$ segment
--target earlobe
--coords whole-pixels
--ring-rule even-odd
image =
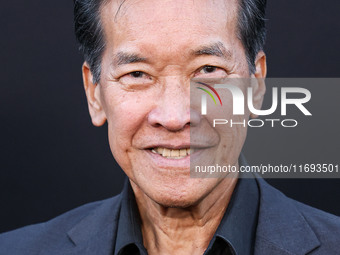
[[[106,121],[106,117],[105,112],[102,106],[100,93],[100,89],[99,84],[94,84],[93,81],[93,77],[89,67],[87,63],[85,61],[82,67],[82,68],[82,70],[84,87],[87,99],[89,111],[92,121],[92,122],[94,126],[102,126]]]
[[[266,54],[262,51],[260,51],[257,55],[255,62],[255,65],[256,69],[254,74],[253,75],[253,79],[254,77],[256,81],[255,81],[251,83],[256,85],[254,86],[253,87],[253,104],[256,109],[261,109],[264,97],[266,90],[265,80],[267,73]],[[250,117],[253,118],[257,118],[258,116],[252,113],[251,113]]]

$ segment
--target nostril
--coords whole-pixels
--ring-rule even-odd
[[[190,126],[194,127],[199,125],[199,124],[201,120],[201,116],[200,112],[197,111],[193,109],[191,109],[190,112],[190,117],[189,115],[190,120],[189,122]]]
[[[183,111],[183,108],[178,108],[174,109],[174,107],[164,107],[162,106],[155,109],[149,113],[148,118],[148,122],[151,126],[156,127],[157,127],[161,126],[170,131],[179,131],[190,125],[190,115],[189,111]]]

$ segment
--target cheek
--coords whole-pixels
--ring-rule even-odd
[[[228,165],[234,165],[237,161],[240,152],[241,152],[246,136],[247,128],[240,125],[234,127],[230,127],[230,125],[220,126],[218,131],[220,135],[220,143],[217,149],[218,150],[214,159],[218,162],[222,162]],[[233,121],[242,123],[244,119],[236,120]]]
[[[104,97],[105,104],[104,109],[107,117],[108,127],[108,133],[111,150],[118,163],[120,163],[119,161],[127,160],[127,153],[132,150],[133,139],[143,125],[145,121],[150,108],[148,104],[150,100],[146,100],[143,96],[133,92],[117,91],[118,90],[109,89],[105,91],[105,99]]]
[[[236,164],[238,156],[241,150],[245,140],[247,132],[247,124],[249,117],[249,113],[246,102],[246,96],[243,101],[244,105],[244,115],[233,115],[233,104],[234,100],[231,92],[227,89],[219,89],[218,92],[221,97],[223,102],[223,106],[217,106],[211,105],[211,110],[209,115],[208,113],[209,121],[212,126],[211,130],[217,134],[219,138],[219,145],[215,154],[209,156],[212,156],[216,162],[227,164]],[[247,84],[239,83],[240,78],[235,78],[235,82],[233,85],[241,89],[244,95],[246,94],[245,92],[248,86]],[[218,119],[217,124],[213,128],[214,119]]]

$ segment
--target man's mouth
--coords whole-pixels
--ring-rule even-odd
[[[151,148],[152,153],[158,154],[159,155],[165,158],[172,159],[180,159],[184,158],[188,156],[194,152],[194,150],[189,148],[175,149],[166,148],[162,147]]]

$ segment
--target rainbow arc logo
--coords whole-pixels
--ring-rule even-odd
[[[197,82],[197,83],[206,87],[210,89],[217,97],[218,98],[221,105],[222,107],[222,102],[220,97],[216,90],[211,86],[202,82]],[[210,95],[210,96],[213,100],[216,106],[217,103],[212,93],[206,89],[199,87],[196,88],[202,90],[205,92]]]

